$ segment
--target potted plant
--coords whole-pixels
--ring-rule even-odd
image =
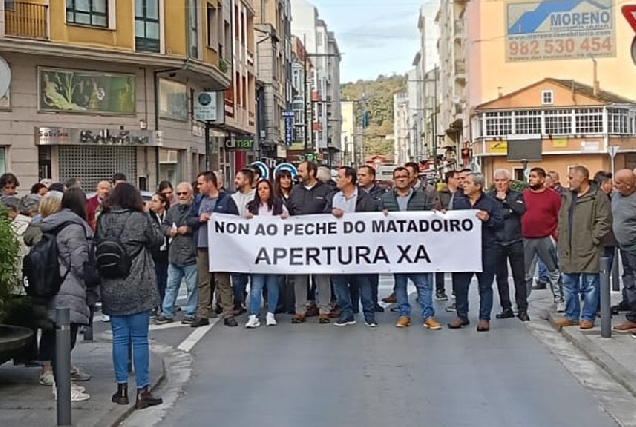
[[[226,73],[227,72],[229,68],[229,64],[224,58],[220,58],[219,61],[219,69],[224,73]]]
[[[19,282],[18,278],[19,266],[19,244],[15,236],[11,225],[11,221],[7,218],[6,211],[0,210],[0,323],[5,318],[10,310],[10,301],[13,300],[13,296],[19,293]]]

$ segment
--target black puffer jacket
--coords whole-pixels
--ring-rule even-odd
[[[299,215],[316,214],[325,213],[328,207],[328,202],[329,196],[333,193],[333,189],[328,185],[319,181],[312,188],[308,189],[301,183],[293,187],[287,203],[288,210],[291,216]]]

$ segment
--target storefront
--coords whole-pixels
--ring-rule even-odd
[[[124,173],[128,178],[142,189],[148,190],[148,183],[155,181],[155,161],[158,152],[159,176],[174,180],[179,176],[178,171],[179,150],[161,150],[162,136],[161,132],[147,131],[126,131],[114,129],[42,128],[35,128],[35,143],[38,147],[38,161],[39,179],[46,178],[62,182],[70,178],[78,178],[86,189],[94,189],[99,181],[111,179],[114,173]]]

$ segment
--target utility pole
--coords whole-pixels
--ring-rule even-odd
[[[309,107],[311,106],[311,102],[310,98],[311,94],[309,89],[308,80],[307,54],[306,41],[306,34],[303,34],[304,64],[304,68],[303,72],[304,78],[304,118],[305,124],[304,141],[305,157],[308,149],[309,137],[310,133],[309,116]],[[313,126],[312,128],[312,134],[313,132]]]
[[[434,160],[434,168],[435,172],[436,182],[439,182],[440,178],[439,167],[439,163],[437,149],[437,126],[438,104],[438,78],[439,66],[434,67],[434,91],[433,102],[432,133],[432,141]]]

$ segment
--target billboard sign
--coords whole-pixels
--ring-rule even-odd
[[[507,62],[521,62],[547,60],[557,60],[580,59],[592,57],[616,57],[614,10],[611,0],[548,0],[550,1],[510,2],[506,3],[506,23],[507,33],[505,50]]]

